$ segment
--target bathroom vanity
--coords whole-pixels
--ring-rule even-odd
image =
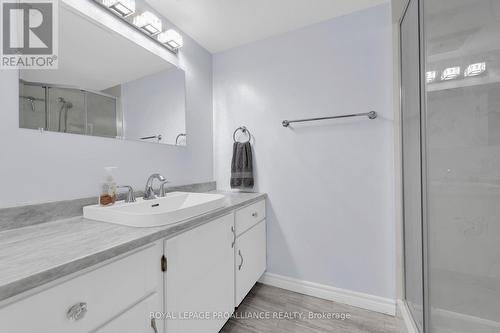
[[[224,207],[169,226],[149,228],[136,228],[89,220],[81,217],[2,232],[0,234],[0,248],[5,256],[0,258],[1,267],[8,267],[0,278],[0,331],[21,333],[44,332],[58,333],[77,332],[170,332],[218,332],[266,269],[265,195],[253,193],[226,193]]]

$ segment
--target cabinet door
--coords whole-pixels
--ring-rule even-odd
[[[180,235],[165,242],[165,255],[167,259],[167,270],[165,276],[165,310],[168,316],[165,322],[167,333],[181,333],[192,332],[215,333],[220,330],[234,310],[234,250],[232,246],[233,238],[234,214],[230,214]],[[201,318],[208,315],[209,318]],[[214,312],[218,316],[213,316]]]
[[[158,333],[163,332],[163,319],[152,319],[150,314],[158,311],[158,307],[162,300],[162,295],[158,293],[155,293],[148,297],[111,321],[96,331],[94,333],[114,333],[118,332],[123,333]]]
[[[237,307],[266,270],[266,227],[265,220],[260,222],[249,230],[237,238],[236,242],[235,263],[236,274],[235,297],[235,303]]]

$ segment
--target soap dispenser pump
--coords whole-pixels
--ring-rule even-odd
[[[106,174],[105,175],[104,180],[101,187],[101,193],[99,197],[99,204],[102,206],[109,206],[114,204],[116,200],[116,196],[117,186],[113,176],[113,172],[117,167],[105,167],[104,169]]]

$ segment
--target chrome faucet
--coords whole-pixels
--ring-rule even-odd
[[[144,195],[144,200],[149,200],[156,199],[157,197],[153,189],[153,181],[156,179],[160,181],[161,182],[165,182],[166,180],[164,177],[157,173],[156,174],[152,174],[148,179],[146,185]]]
[[[137,202],[136,201],[135,195],[134,193],[134,189],[130,186],[125,185],[123,186],[118,186],[118,189],[127,189],[128,191],[125,201],[127,203]]]

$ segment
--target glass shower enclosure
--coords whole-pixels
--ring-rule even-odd
[[[467,333],[500,332],[500,0],[410,0],[400,24],[401,66],[401,94],[403,166],[404,251],[406,304],[420,332],[444,333],[459,332]]]
[[[122,127],[121,112],[119,112],[119,101],[117,97],[100,92],[95,92],[73,87],[68,87],[49,84],[28,82],[20,79],[20,99],[19,103],[20,109],[20,127],[24,128],[78,134],[116,138],[122,136]]]

